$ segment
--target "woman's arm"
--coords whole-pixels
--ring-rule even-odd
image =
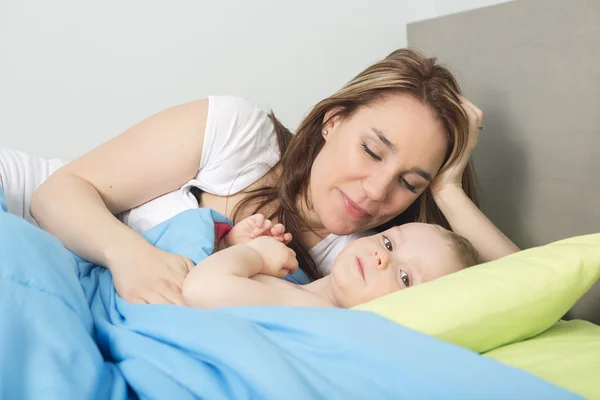
[[[460,104],[467,114],[468,122],[468,133],[467,144],[464,152],[454,165],[448,166],[432,183],[430,188],[435,202],[448,221],[453,231],[467,238],[477,250],[484,262],[491,261],[513,253],[519,251],[518,247],[501,232],[477,207],[467,196],[462,187],[462,177],[478,141],[479,133],[483,123],[484,113],[467,99],[459,95]]]
[[[200,164],[208,107],[208,100],[200,100],[171,108],[154,115],[57,171],[34,194],[30,204],[31,213],[41,227],[59,238],[65,246],[83,258],[110,269],[115,280],[115,285],[120,295],[127,300],[141,302],[167,302],[182,303],[180,287],[191,263],[182,257],[159,250],[115,218],[114,214],[130,209],[178,188],[195,176]]]
[[[469,198],[462,189],[454,187],[446,189],[434,194],[434,200],[448,221],[453,231],[463,236],[470,241],[479,253],[484,262],[491,261],[519,251],[519,248],[498,229],[477,207]]]

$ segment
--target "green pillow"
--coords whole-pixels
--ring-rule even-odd
[[[480,353],[535,336],[555,324],[600,277],[600,233],[570,238],[543,246],[524,250],[498,260],[472,267],[430,282],[402,290],[356,307],[360,310],[372,311],[397,323]]]
[[[590,322],[579,320],[571,321],[559,321],[552,327],[541,334],[525,341],[504,346],[484,354],[486,356],[501,362],[529,372],[547,381],[578,394],[588,399],[600,398],[600,384],[598,380],[600,369],[600,327]]]

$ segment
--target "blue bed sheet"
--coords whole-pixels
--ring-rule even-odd
[[[56,238],[12,215],[0,212],[0,398],[97,399],[153,398],[158,399],[367,399],[440,399],[444,398],[529,399],[579,399],[576,395],[522,371],[398,325],[369,312],[335,309],[272,307],[237,307],[210,311],[169,305],[137,305],[126,302],[116,294],[109,271],[73,256]],[[197,227],[219,216],[207,210],[189,210],[146,233],[146,238],[160,247],[189,256],[195,260],[212,251],[212,245]]]

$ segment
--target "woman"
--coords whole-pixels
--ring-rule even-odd
[[[277,120],[241,99],[219,96],[180,105],[160,112],[55,172],[32,196],[30,212],[41,227],[58,237],[74,253],[111,270],[117,292],[125,299],[134,302],[183,304],[180,285],[193,265],[188,259],[152,247],[138,233],[189,207],[210,207],[238,221],[258,211],[285,225],[294,238],[290,246],[296,251],[303,271],[313,280],[328,272],[326,267],[346,243],[368,229],[384,229],[388,224],[416,221],[442,224],[471,241],[485,262],[519,250],[481,213],[475,203],[473,175],[468,159],[475,148],[484,113],[459,94],[459,88],[450,72],[415,51],[398,50],[363,71],[338,92],[317,104],[302,122],[293,137]]]

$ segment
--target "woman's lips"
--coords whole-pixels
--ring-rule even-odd
[[[346,212],[355,218],[360,219],[367,217],[369,214],[368,212],[359,207],[354,203],[342,192],[341,193],[342,201],[343,201]]]

